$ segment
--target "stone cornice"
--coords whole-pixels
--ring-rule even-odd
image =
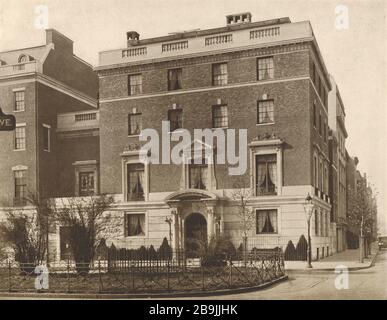
[[[293,43],[273,44],[252,48],[235,48],[234,51],[211,53],[202,53],[198,56],[182,56],[174,57],[172,61],[170,57],[167,61],[153,61],[155,60],[142,61],[134,63],[128,63],[125,65],[114,65],[101,68],[96,68],[100,77],[107,76],[141,72],[151,70],[157,68],[171,68],[183,66],[188,66],[197,64],[214,63],[225,60],[225,56],[231,57],[231,59],[237,59],[287,53],[305,50],[309,50],[311,47],[312,40],[310,39]]]

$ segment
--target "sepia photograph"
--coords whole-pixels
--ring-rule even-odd
[[[387,2],[383,0],[142,0],[0,0],[0,300],[146,300],[145,318],[229,317],[240,320],[243,300],[387,300],[387,225],[386,186],[387,182],[386,69]]]

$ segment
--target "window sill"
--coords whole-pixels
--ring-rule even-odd
[[[128,135],[129,138],[134,137],[140,137],[140,134],[137,134],[133,135]]]
[[[255,236],[271,236],[269,235],[274,236],[278,236],[279,234],[278,232],[274,233],[275,232],[271,233],[256,233]]]
[[[18,113],[25,112],[25,109],[21,110],[14,110],[11,112],[15,113]]]
[[[123,238],[130,240],[128,239],[132,240],[136,240],[139,239],[144,240],[142,239],[146,238],[146,235],[143,235],[139,236],[126,236]]]
[[[44,152],[50,153],[50,150],[43,149]]]
[[[228,125],[227,127],[214,127],[210,129],[213,130],[219,130],[217,129],[225,130],[229,129]]]
[[[12,151],[18,152],[22,151],[26,151],[26,149],[15,149]]]
[[[269,81],[274,80],[274,77],[270,78],[262,79],[257,79],[257,82]]]
[[[275,123],[276,122],[272,122],[270,123],[266,123],[256,124],[257,127],[262,126],[274,125]]]
[[[188,130],[186,129],[180,128],[178,129],[177,129],[173,131],[168,132],[168,134],[182,133]]]

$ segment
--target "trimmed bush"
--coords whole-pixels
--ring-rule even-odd
[[[296,253],[296,249],[292,241],[290,240],[287,245],[287,246],[285,250],[284,257],[286,261],[295,261],[297,257]]]

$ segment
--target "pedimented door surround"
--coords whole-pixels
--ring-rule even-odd
[[[221,233],[223,229],[221,216],[219,208],[219,198],[211,192],[205,190],[189,189],[184,190],[173,193],[165,199],[166,203],[170,206],[173,219],[172,234],[172,246],[174,250],[181,249],[185,249],[185,220],[193,213],[199,213],[206,219],[207,225],[207,237],[210,239],[215,236],[217,232]]]

